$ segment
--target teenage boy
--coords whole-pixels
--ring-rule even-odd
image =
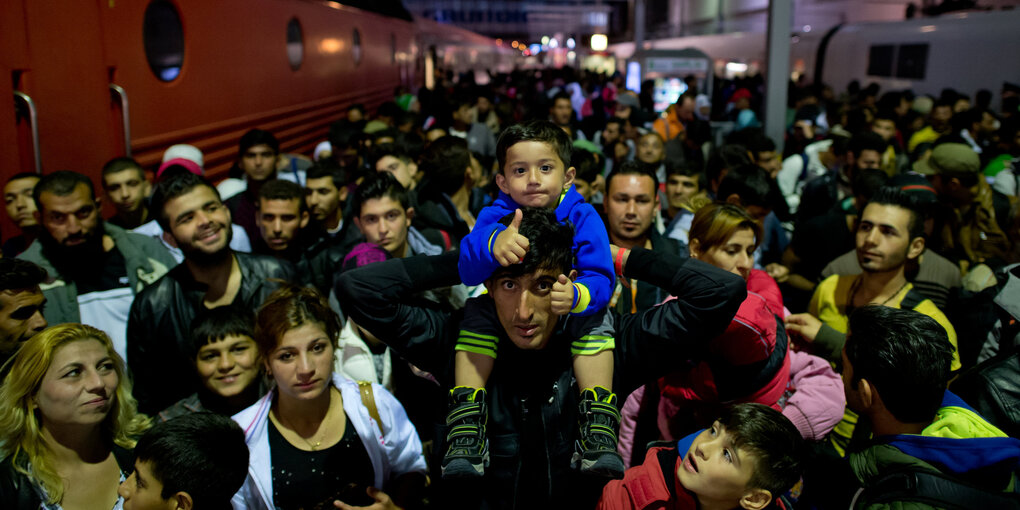
[[[610,481],[604,488],[598,510],[633,510],[653,508],[667,508],[679,510],[729,510],[733,509],[758,510],[766,508],[792,487],[801,476],[801,457],[804,450],[804,441],[795,426],[778,411],[762,404],[744,403],[725,409],[711,427],[680,440],[675,447],[655,447],[648,450],[643,464],[627,470],[623,480]]]
[[[602,413],[612,415],[618,425],[617,397],[612,391],[613,355],[612,325],[602,323],[614,280],[608,235],[595,209],[585,202],[573,185],[575,167],[567,167],[571,157],[571,142],[561,129],[546,120],[509,127],[500,137],[496,147],[501,171],[494,178],[501,192],[495,202],[481,211],[474,229],[461,243],[459,270],[465,285],[481,285],[496,269],[520,262],[530,248],[529,240],[519,232],[522,215],[520,207],[534,207],[555,210],[557,221],[574,226],[573,246],[577,259],[574,269],[558,275],[549,288],[554,315],[575,315],[570,331],[574,370],[582,396],[581,406],[592,409],[581,426],[582,433],[575,456],[580,470],[610,477],[621,477],[624,466],[616,448],[616,431],[594,425]],[[456,355],[456,385],[451,392],[451,408],[448,421],[456,421],[485,398],[485,385],[492,371],[497,353],[498,321],[487,312],[487,297],[467,303]],[[484,426],[487,415],[475,412],[457,431],[475,430],[481,449],[468,439],[452,443],[444,461],[444,476],[461,477],[482,476],[487,453]],[[498,220],[514,213],[514,220],[507,227]],[[524,331],[526,337],[535,332]]]
[[[257,347],[253,339],[254,321],[251,311],[229,306],[211,309],[201,314],[192,322],[190,359],[194,360],[194,368],[199,384],[198,391],[159,413],[160,421],[166,421],[188,414],[207,411],[230,417],[248,407],[261,397],[260,374],[260,361]]]
[[[129,230],[139,227],[151,219],[146,201],[151,191],[151,185],[147,179],[144,171],[134,159],[127,157],[118,157],[107,162],[102,169],[102,186],[106,196],[115,209],[115,214],[107,222]]]
[[[134,471],[120,485],[118,492],[123,499],[123,510],[197,510],[230,508],[231,497],[240,489],[247,475],[249,456],[242,429],[229,418],[209,413],[198,413],[157,424],[141,437],[134,451],[136,458]]]

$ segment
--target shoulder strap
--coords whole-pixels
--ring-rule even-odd
[[[357,381],[359,389],[362,404],[366,407],[370,415],[378,424],[381,432],[385,435],[385,430],[383,430],[383,423],[380,417],[375,401],[372,383],[368,381],[361,381]]]
[[[923,301],[927,298],[916,289],[912,287],[906,294],[900,303],[900,309],[907,310],[913,310]]]
[[[451,239],[449,234],[445,230],[439,229],[439,232],[442,238],[443,244],[444,252],[451,250]]]
[[[800,155],[802,162],[802,170],[800,175],[798,179],[799,182],[802,182],[806,180],[808,176],[809,158],[805,151],[801,151]]]
[[[865,489],[858,499],[853,508],[865,508],[870,505],[894,502],[912,501],[947,509],[948,510],[981,508],[1006,510],[1011,509],[1020,509],[1020,496],[1013,493],[987,491],[939,473],[909,469],[887,474]]]

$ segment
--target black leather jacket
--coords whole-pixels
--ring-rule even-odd
[[[490,404],[488,426],[491,460],[483,482],[463,487],[437,487],[440,501],[445,493],[453,496],[440,507],[491,508],[592,508],[601,491],[601,482],[582,479],[569,466],[577,431],[578,389],[573,377],[569,341],[559,331],[542,351],[522,351],[503,339],[498,360],[487,384]],[[616,334],[614,389],[621,396],[674,370],[677,363],[699,357],[709,340],[722,333],[746,296],[746,283],[739,277],[698,261],[635,248],[628,261],[624,275],[667,288],[677,299],[634,316],[613,314]],[[454,386],[454,347],[459,332],[460,312],[449,313],[412,299],[416,292],[458,282],[457,251],[438,256],[395,259],[344,273],[337,278],[336,296],[354,321],[386,342],[413,365],[430,372],[446,387]],[[436,456],[444,452],[445,429],[436,425]],[[445,408],[446,402],[434,403]]]
[[[137,295],[130,310],[127,335],[128,366],[133,376],[134,394],[141,412],[152,415],[195,392],[197,388],[193,366],[194,360],[188,358],[191,347],[190,329],[197,312],[202,307],[206,289],[204,285],[194,280],[186,264],[182,263]],[[292,265],[269,256],[235,253],[242,275],[241,286],[233,305],[255,311],[267,296],[280,286],[268,279],[298,282]]]

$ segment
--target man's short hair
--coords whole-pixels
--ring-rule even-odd
[[[868,204],[875,204],[898,207],[907,210],[910,214],[910,218],[907,229],[911,241],[915,238],[924,236],[924,224],[925,216],[923,208],[916,196],[893,186],[882,186],[869,200]],[[863,215],[863,208],[861,212]]]
[[[351,205],[352,212],[355,217],[361,218],[361,209],[368,200],[388,197],[400,204],[401,208],[405,210],[411,206],[407,191],[395,177],[390,172],[377,172],[366,177],[360,186],[355,190]]]
[[[765,170],[753,164],[745,164],[730,170],[719,185],[717,197],[724,202],[730,195],[737,195],[743,207],[754,206],[772,208],[769,200],[770,186],[770,177]]]
[[[25,289],[32,289],[38,286],[47,279],[47,274],[46,270],[35,264],[26,260],[15,258],[0,258],[0,292],[7,291],[19,291]]]
[[[259,129],[251,129],[240,138],[239,147],[239,157],[243,157],[248,150],[253,147],[259,145],[266,145],[276,154],[280,154],[280,148],[278,140],[274,135],[267,131]]]
[[[195,188],[202,186],[208,187],[220,201],[219,191],[206,179],[182,168],[178,171],[166,171],[154,187],[150,201],[150,210],[154,213],[156,221],[165,232],[170,232],[169,220],[165,211],[165,204],[171,200],[189,193]]]
[[[408,152],[402,147],[394,143],[387,143],[374,146],[369,156],[370,167],[374,169],[379,160],[387,156],[391,156],[404,162],[409,163],[414,161]]]
[[[507,152],[514,145],[521,142],[534,141],[549,144],[553,150],[559,157],[566,169],[569,165],[571,158],[572,142],[569,136],[558,126],[547,120],[538,120],[510,126],[501,133],[497,142],[496,151],[500,173],[504,173],[506,162]]]
[[[852,383],[855,387],[862,379],[866,379],[879,391],[884,405],[897,420],[907,423],[930,422],[941,404],[950,376],[954,349],[943,326],[927,315],[914,311],[876,305],[870,305],[856,309],[849,318],[849,331],[845,347],[846,356],[851,365]]]
[[[246,336],[254,338],[254,315],[251,310],[235,306],[223,306],[201,311],[191,323],[191,348],[189,359],[194,360],[201,348],[206,345],[220,341],[229,336]]]
[[[791,421],[778,411],[766,405],[755,403],[742,403],[723,410],[719,418],[720,422],[736,448],[751,453],[755,458],[753,473],[747,484],[748,489],[768,489],[774,501],[795,485],[802,475],[805,446],[803,438]]]
[[[466,140],[454,136],[446,135],[432,142],[423,155],[418,169],[443,193],[453,194],[463,186],[465,173],[470,165],[470,153]]]
[[[588,183],[593,183],[602,170],[599,166],[595,156],[592,152],[585,149],[575,148],[572,151],[569,166],[575,167],[575,178],[582,180]]]
[[[611,124],[618,124],[618,129],[622,132],[628,120],[613,116],[607,119],[605,124],[607,128]]]
[[[752,154],[756,160],[760,152],[774,152],[776,149],[776,145],[774,141],[763,133],[760,129],[752,128],[749,133],[747,133],[744,143],[746,147]]]
[[[644,164],[638,161],[627,161],[612,170],[606,179],[606,194],[608,195],[614,177],[625,175],[646,176],[651,178],[653,185],[653,192],[657,193],[659,184],[657,176],[654,167]]]
[[[952,126],[954,131],[958,132],[965,129],[969,131],[973,124],[982,122],[985,113],[994,116],[994,115],[989,109],[978,106],[975,106],[965,111],[955,114],[952,118]]]
[[[876,192],[886,185],[889,179],[886,173],[882,170],[871,168],[855,171],[853,180],[851,184],[852,192],[855,197],[861,197],[868,201],[874,196]]]
[[[724,169],[732,169],[743,165],[747,165],[752,163],[748,155],[748,150],[744,145],[736,144],[726,144],[712,151],[706,164],[705,172],[707,180],[711,182],[718,180]]]
[[[118,157],[110,160],[103,166],[101,175],[102,183],[105,189],[105,179],[107,176],[127,170],[132,169],[138,171],[139,177],[144,179],[144,171],[137,161],[129,157]]]
[[[547,208],[523,207],[521,225],[518,233],[527,238],[530,244],[529,249],[522,262],[497,269],[490,278],[510,277],[515,278],[542,270],[551,270],[560,274],[569,274],[574,262],[573,241],[574,234],[572,225],[557,222],[555,211]],[[501,224],[508,225],[512,223],[515,212],[500,219]]]
[[[39,174],[32,172],[19,172],[9,177],[5,183],[5,186],[15,181],[27,178],[31,178],[40,179],[42,176]]]
[[[347,185],[347,179],[345,170],[336,165],[335,163],[330,160],[315,163],[306,170],[306,182],[311,179],[330,178],[333,184],[338,190]]]
[[[259,188],[257,207],[261,207],[261,200],[298,200],[299,212],[303,212],[307,210],[305,199],[306,193],[304,188],[300,185],[291,181],[280,179],[273,179],[268,181]]]
[[[555,94],[551,99],[549,104],[552,108],[558,100],[566,99],[567,101],[571,101],[571,97],[570,94],[564,91],[560,91]]]
[[[242,486],[247,475],[249,464],[249,454],[243,430],[234,421],[227,417],[205,412],[189,414],[157,424],[140,438],[134,451],[137,460],[148,464],[154,477],[162,484],[161,498],[166,500],[183,491],[192,497],[194,508],[228,508],[232,497]]]
[[[72,194],[79,185],[85,185],[91,198],[95,199],[95,190],[92,181],[86,176],[76,172],[63,170],[42,176],[40,180],[33,189],[33,196],[38,210],[43,211],[44,209],[40,201],[40,197],[42,193],[47,192],[57,196],[64,197]]]
[[[871,150],[875,151],[881,156],[886,150],[888,146],[888,142],[878,134],[872,131],[866,131],[853,136],[849,142],[848,151],[859,157],[866,150]]]

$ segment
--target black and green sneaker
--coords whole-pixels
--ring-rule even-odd
[[[482,477],[489,462],[488,442],[486,436],[486,429],[488,414],[485,389],[459,386],[450,391],[450,401],[451,409],[447,417],[448,432],[446,439],[448,446],[442,462],[442,475],[444,479],[459,478],[478,478]]]
[[[572,458],[572,466],[584,473],[608,478],[619,479],[623,477],[625,467],[617,449],[619,425],[621,417],[617,407],[617,396],[604,387],[596,387],[583,389],[579,406],[579,437],[575,444],[575,452]]]

